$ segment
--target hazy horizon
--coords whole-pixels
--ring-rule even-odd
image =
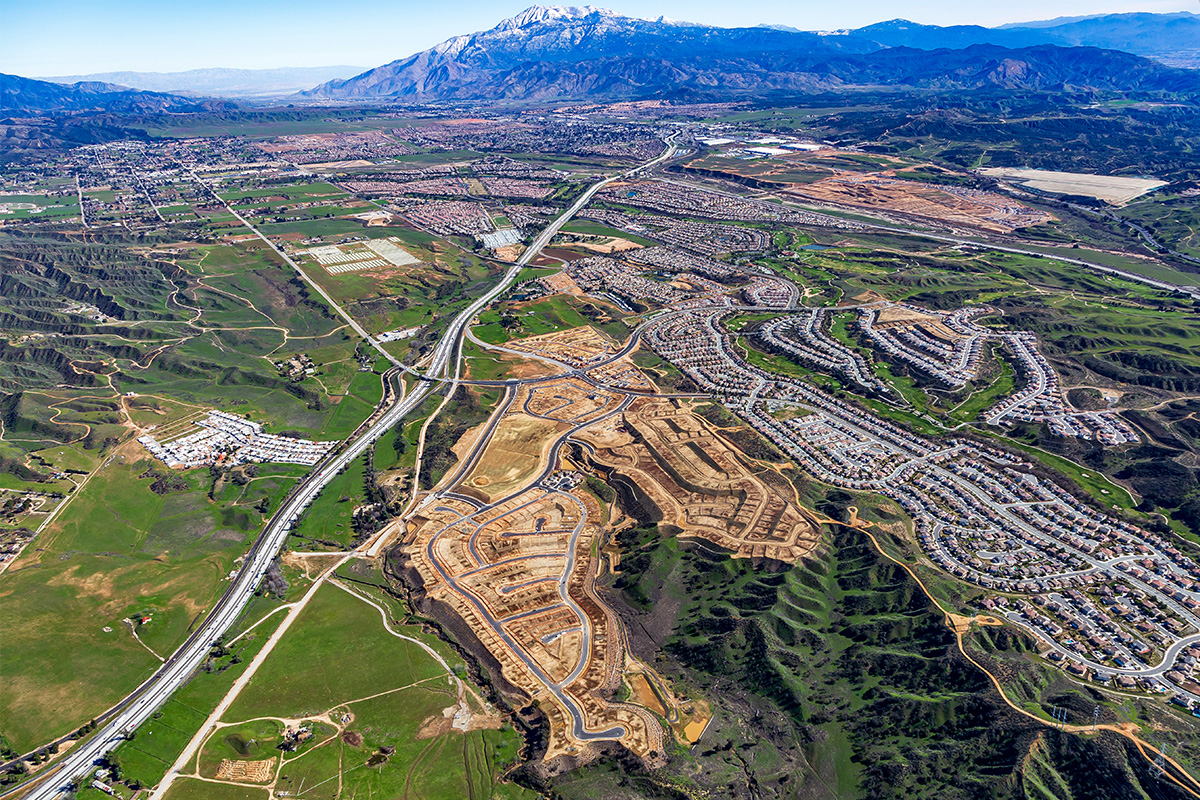
[[[402,2],[349,13],[343,6],[310,0],[252,2],[223,0],[201,3],[163,4],[141,0],[68,1],[54,4],[6,4],[4,32],[0,37],[0,72],[29,76],[62,76],[126,71],[173,72],[212,68],[262,69],[320,67],[361,64],[374,66],[399,59],[454,36],[489,28],[535,3],[519,0],[498,4],[475,0],[458,0],[450,6]],[[843,4],[764,0],[750,16],[744,8],[711,1],[664,0],[652,6],[631,0],[592,3],[631,16],[669,18],[732,28],[774,23],[812,31],[853,28],[902,16],[916,22],[941,25],[968,24],[994,25],[1069,16],[1140,11],[1157,12],[1200,11],[1199,0],[1057,0],[1053,3],[1013,0],[999,13],[994,5],[934,0],[919,0],[902,8],[877,0]]]

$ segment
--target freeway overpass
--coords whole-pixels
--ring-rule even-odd
[[[455,317],[433,352],[424,375],[435,381],[418,383],[398,403],[377,418],[359,437],[318,465],[287,498],[250,549],[232,583],[194,633],[149,678],[106,715],[108,721],[90,738],[79,744],[58,761],[24,783],[3,793],[6,798],[25,792],[25,800],[49,800],[65,795],[71,782],[85,775],[100,758],[113,750],[165,703],[172,693],[183,685],[204,661],[213,643],[227,632],[245,608],[299,516],[340,470],[364,453],[385,432],[419,406],[450,367],[452,357],[472,319],[511,286],[519,273],[572,217],[605,185],[667,160],[675,153],[675,145],[669,141],[663,153],[645,164],[591,185],[573,204],[542,231],[493,289],[469,305]],[[352,327],[377,348],[378,344],[355,322]],[[289,264],[300,270],[286,255],[280,253]],[[252,225],[244,224],[267,241]]]

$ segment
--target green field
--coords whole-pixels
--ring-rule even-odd
[[[132,738],[118,746],[105,761],[110,769],[115,767],[123,781],[147,787],[156,785],[235,680],[247,667],[249,663],[284,617],[276,615],[229,647],[219,651],[214,650],[207,668],[201,670],[176,692],[164,706],[136,730]],[[248,609],[243,615],[242,620],[257,620],[262,616]]]
[[[29,221],[48,220],[79,215],[80,211],[78,199],[76,195],[56,196],[33,194],[2,194],[0,198],[0,205],[11,204],[34,205],[36,209],[12,209],[7,213],[0,214],[0,222],[8,220],[18,220]]]
[[[345,796],[396,796],[407,790],[430,798],[526,797],[517,788],[498,784],[502,767],[516,760],[520,739],[511,729],[449,733],[422,739],[416,735],[425,720],[441,717],[442,709],[457,703],[453,685],[441,666],[419,647],[388,634],[377,609],[335,586],[326,586],[322,588],[223,718],[232,721],[265,717],[306,717],[337,708],[354,715],[348,729],[363,739],[322,734],[296,754],[285,755],[277,790],[297,792],[303,784],[305,797],[335,797],[339,774]],[[245,722],[224,729],[206,747],[199,763],[203,775],[235,746],[246,752],[248,738],[262,739],[261,757],[269,757],[275,723]],[[426,640],[453,663],[458,661],[445,646],[412,627],[399,627],[398,632]],[[378,756],[382,747],[396,748],[389,757]]]
[[[282,739],[283,725],[275,720],[255,720],[222,728],[207,740],[198,757],[198,765],[201,776],[211,778],[215,777],[222,759],[239,760],[259,760],[278,756],[278,745]]]
[[[343,472],[333,479],[306,510],[294,529],[289,541],[298,549],[349,549],[354,543],[353,510],[365,501],[365,456],[351,462]]]
[[[430,680],[444,673],[440,666],[419,647],[390,635],[381,623],[379,611],[337,587],[322,587],[299,619],[225,715],[230,721],[268,716],[299,717],[318,714],[345,703],[381,692]],[[400,629],[405,635],[420,637],[419,628]],[[345,664],[354,664],[354,669],[344,669]]]
[[[165,796],[165,800],[268,800],[269,796],[265,789],[246,786],[236,786],[227,784],[184,778],[174,782]]]
[[[0,621],[9,631],[0,670],[0,733],[15,749],[27,750],[76,728],[126,694],[157,664],[178,645],[220,593],[235,559],[258,533],[266,517],[306,468],[263,465],[257,475],[239,484],[228,473],[215,481],[206,469],[182,473],[177,487],[159,495],[148,488],[166,468],[147,459],[139,444],[120,444],[131,432],[122,422],[166,428],[213,406],[263,422],[271,432],[289,431],[315,438],[324,430],[337,439],[358,425],[379,398],[378,375],[340,369],[355,349],[324,304],[307,297],[297,277],[260,246],[252,244],[197,247],[178,258],[186,308],[164,302],[175,283],[157,282],[144,264],[108,286],[115,303],[127,305],[140,320],[90,338],[61,338],[50,347],[65,348],[64,357],[111,364],[112,386],[26,391],[9,399],[2,453],[34,453],[33,469],[99,470],[26,554],[0,577]],[[315,353],[320,374],[297,383],[280,376],[270,361],[293,352]],[[120,262],[99,247],[50,243],[46,252],[70,248],[80,257]],[[64,381],[39,365],[55,363],[39,354],[35,370],[21,369],[54,386]],[[124,620],[146,614],[152,621],[138,626],[139,643]],[[28,485],[18,473],[4,472],[2,484]],[[204,326],[190,326],[191,306],[201,310]],[[330,396],[348,392],[347,404],[335,407]],[[24,298],[14,302],[14,314],[23,314]],[[31,484],[44,491],[58,484]]]
[[[380,373],[360,370],[355,372],[345,393],[334,408],[320,434],[321,438],[327,440],[343,439],[349,435],[375,410],[382,398],[383,390]]]
[[[524,338],[593,324],[593,320],[581,313],[583,306],[580,300],[561,295],[537,301],[509,303],[501,306],[499,310],[483,311],[479,316],[480,324],[474,328],[475,335],[485,342],[499,344],[514,338]],[[596,304],[589,304],[593,309],[597,309]]]
[[[573,220],[562,227],[561,231],[592,236],[625,239],[648,247],[658,244],[653,241],[629,232],[614,228],[598,222],[579,220]]]

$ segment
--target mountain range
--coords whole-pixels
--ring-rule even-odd
[[[172,94],[147,91],[109,83],[90,81],[62,84],[0,73],[0,114],[34,114],[95,112],[125,114],[227,110],[236,107],[227,100],[184,97]]]
[[[994,28],[967,25],[945,27],[921,24],[899,19],[838,33],[857,38],[864,38],[888,47],[902,46],[924,49],[962,48],[978,44],[989,44],[1012,48],[1020,48],[1048,44],[1069,47],[1092,47],[1115,50],[1165,60],[1189,54],[1200,56],[1200,15],[1182,12],[1171,14],[1129,13],[1077,18],[1063,18],[1041,22],[1011,24]]]
[[[284,67],[272,69],[238,69],[218,68],[198,69],[179,72],[116,72],[39,78],[46,81],[67,84],[79,82],[102,82],[151,91],[189,95],[255,99],[288,95],[330,80],[348,78],[364,71],[364,67],[338,65],[318,67]]]
[[[941,27],[894,20],[851,30],[827,32],[801,31],[781,26],[721,28],[661,19],[636,19],[595,7],[532,7],[486,31],[453,37],[427,50],[367,71],[345,66],[264,70],[208,69],[176,73],[111,73],[40,80],[0,74],[0,112],[26,114],[102,112],[128,114],[232,109],[231,102],[204,98],[217,96],[259,101],[326,81],[290,97],[299,102],[340,103],[348,102],[627,99],[723,100],[866,89],[875,90],[1093,92],[1164,94],[1200,97],[1200,70],[1175,69],[1144,56],[1200,63],[1200,16],[1193,14],[1116,14],[987,28],[976,26]]]
[[[1133,53],[1094,47],[1066,46],[1065,42],[1103,38],[1125,41],[1146,37],[1149,28],[1179,30],[1172,42],[1184,41],[1200,20],[1196,15],[1127,15],[1068,21],[1046,27],[992,29],[964,26],[945,28],[895,21],[857,30],[822,33],[772,27],[720,28],[671,21],[635,19],[594,7],[532,7],[486,31],[453,37],[434,47],[344,80],[332,80],[298,96],[312,100],[345,101],[393,98],[417,102],[436,100],[528,100],[660,98],[708,100],[872,88],[947,90],[997,89],[1047,91],[1171,92],[1200,96],[1200,72],[1171,68]]]

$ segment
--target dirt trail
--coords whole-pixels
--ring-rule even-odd
[[[867,536],[880,555],[903,568],[918,585],[934,606],[943,613],[946,626],[954,632],[959,651],[968,661],[987,676],[1005,704],[1018,713],[1045,726],[1058,728],[1067,732],[1087,735],[1103,730],[1114,732],[1132,741],[1144,757],[1153,763],[1157,756],[1153,745],[1141,739],[1137,734],[1141,729],[1133,723],[1122,723],[1115,725],[1060,725],[1040,717],[1017,705],[1009,698],[998,678],[966,651],[963,638],[973,620],[988,625],[1004,624],[991,616],[970,618],[950,612],[942,606],[908,564],[889,555],[871,532],[859,527],[860,531]],[[1192,796],[1200,800],[1200,782],[1170,756],[1163,758],[1187,783],[1170,772],[1164,773],[1172,782]],[[846,523],[834,522],[849,527]]]
[[[179,777],[185,767],[197,754],[201,746],[219,722],[225,712],[242,691],[283,636],[323,584],[326,577],[345,561],[354,556],[347,552],[344,557],[328,568],[312,585],[302,598],[294,604],[284,620],[262,647],[245,670],[191,739],[150,796],[150,800],[158,800],[165,795],[176,777]]]

